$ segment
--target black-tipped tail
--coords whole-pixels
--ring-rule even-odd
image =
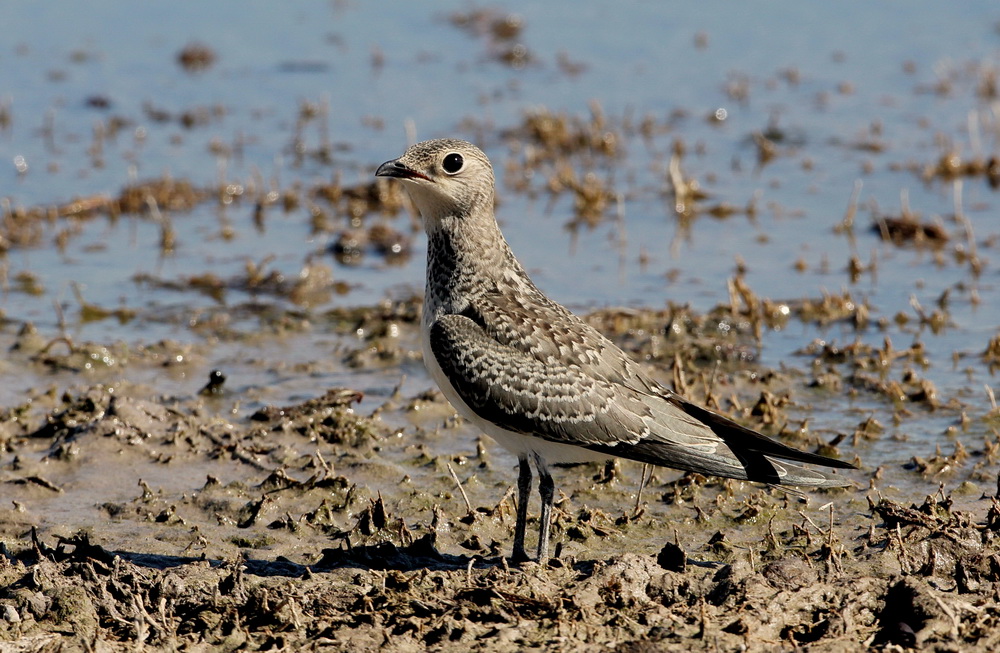
[[[743,465],[748,480],[778,485],[791,485],[815,487],[835,487],[848,485],[849,481],[840,476],[821,470],[808,468],[794,463],[803,463],[841,469],[857,469],[852,463],[814,453],[804,451],[788,446],[741,425],[728,418],[673,395],[669,399],[673,404],[708,427],[720,438]]]

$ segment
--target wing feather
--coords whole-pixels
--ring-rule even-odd
[[[791,448],[681,398],[643,378],[640,389],[593,374],[577,363],[561,364],[554,355],[541,360],[535,353],[492,337],[481,324],[467,316],[453,314],[440,317],[428,330],[432,353],[462,400],[484,419],[504,429],[602,453],[700,473],[778,484],[829,486],[845,484],[844,478],[800,466],[791,461],[851,469],[852,464]],[[623,364],[623,369],[634,374],[632,369]]]

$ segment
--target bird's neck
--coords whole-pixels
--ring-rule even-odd
[[[523,269],[514,257],[505,239],[493,220],[476,220],[458,216],[446,216],[435,220],[425,222],[428,239],[425,311],[436,316],[443,314],[461,312],[487,294],[497,292],[498,287],[508,283],[511,273],[523,275]]]

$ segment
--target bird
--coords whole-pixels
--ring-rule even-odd
[[[422,141],[407,148],[402,156],[379,165],[374,175],[400,180],[421,217],[427,239],[426,281],[421,320],[421,345],[425,367],[456,412],[518,457],[517,500],[512,562],[529,562],[525,544],[533,466],[536,470],[541,503],[536,561],[548,561],[555,487],[550,464],[606,460],[615,457],[691,472],[769,484],[819,488],[849,485],[841,474],[805,467],[802,463],[842,469],[854,469],[854,464],[790,447],[690,401],[657,382],[651,374],[596,329],[541,292],[514,255],[500,229],[494,213],[496,189],[493,168],[485,153],[470,142],[451,138]]]

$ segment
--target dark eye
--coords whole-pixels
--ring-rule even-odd
[[[444,159],[442,165],[445,172],[449,174],[454,174],[460,171],[464,164],[464,159],[459,153],[449,153]]]

